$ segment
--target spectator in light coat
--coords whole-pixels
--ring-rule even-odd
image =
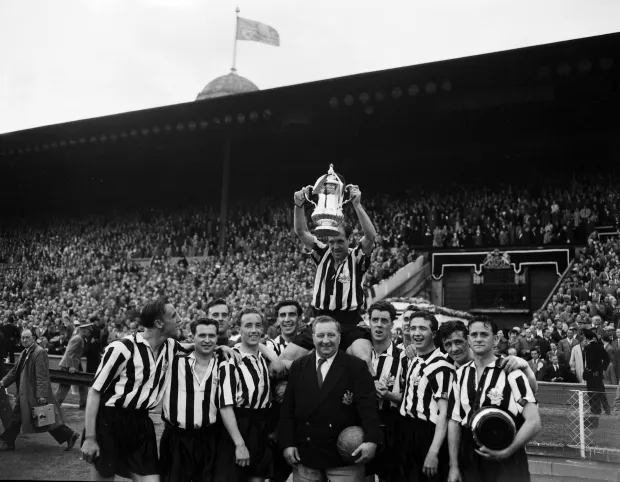
[[[572,350],[570,359],[569,364],[572,372],[576,377],[579,383],[583,383],[583,372],[584,368],[583,357],[583,351],[584,339],[579,344],[575,345]]]

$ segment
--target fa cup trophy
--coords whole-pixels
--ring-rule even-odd
[[[485,447],[491,450],[502,450],[511,445],[516,435],[516,426],[512,418],[505,412],[499,408],[486,406],[477,410],[471,417],[470,427],[472,431],[476,444],[480,447]]]
[[[337,236],[340,234],[338,228],[344,223],[344,215],[342,209],[343,205],[349,202],[352,198],[344,199],[345,193],[352,185],[345,186],[341,177],[335,173],[333,164],[331,163],[327,174],[320,177],[316,182],[314,187],[310,185],[306,187],[306,200],[316,206],[310,218],[317,225],[314,234],[321,237],[328,236]],[[312,201],[311,197],[315,195],[318,196],[317,202]]]

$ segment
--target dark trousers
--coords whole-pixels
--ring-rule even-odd
[[[19,396],[17,396],[15,405],[12,412],[10,424],[0,436],[0,440],[4,441],[7,445],[14,445],[16,439],[20,432],[22,423],[21,410]],[[67,426],[64,424],[56,428],[49,430],[50,435],[60,444],[67,442],[74,432]]]
[[[459,454],[459,464],[463,482],[528,482],[531,480],[526,452],[523,447],[510,457],[499,462],[486,459],[478,455],[475,451],[478,446],[474,440],[472,432],[468,429],[463,429]]]
[[[602,376],[597,375],[595,376],[590,376],[586,381],[586,386],[589,393],[588,397],[591,413],[596,415],[601,414],[602,410],[609,415],[611,411],[610,406],[606,396],[606,392]]]

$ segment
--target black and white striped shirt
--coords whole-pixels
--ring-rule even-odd
[[[273,339],[268,339],[265,344],[270,347],[275,351],[279,357],[289,344],[282,336],[283,335],[279,335]]]
[[[198,378],[195,368],[197,362],[194,353],[187,355],[178,355],[174,357],[168,381],[163,399],[163,419],[174,426],[183,429],[198,429],[212,425],[216,422],[218,409],[219,379],[219,367],[223,360],[216,353],[212,358],[202,379]]]
[[[497,364],[497,360],[485,367],[477,382],[476,367],[474,361],[470,361],[457,370],[449,405],[451,419],[466,427],[469,423],[471,414],[481,407],[486,406],[492,406],[503,410],[512,416],[518,427],[523,421],[522,413],[524,407],[528,402],[537,403],[534,394],[526,377],[521,370],[515,370],[508,374]],[[475,408],[477,397],[479,397],[479,403]]]
[[[139,332],[114,341],[107,346],[95,376],[92,388],[102,393],[108,399],[104,405],[110,407],[119,407],[140,410],[147,410],[156,407],[162,399],[169,372],[168,368],[172,363],[175,353],[186,353],[180,344],[173,339],[168,339],[164,342],[156,360],[150,346]]]
[[[404,389],[408,368],[409,359],[406,354],[405,350],[401,350],[399,358],[399,363],[393,391],[393,393],[402,393]],[[393,402],[392,406],[396,407],[400,407],[400,405]]]
[[[452,388],[455,372],[453,365],[448,360],[438,347],[425,359],[419,356],[408,362],[407,372],[400,410],[401,415],[415,418],[437,424],[439,412],[438,400],[443,399],[448,401]]]
[[[365,256],[360,243],[354,248],[350,248],[346,259],[337,266],[328,246],[315,238],[315,243],[312,254],[312,258],[317,265],[313,293],[312,305],[317,309],[331,311],[355,311],[364,306],[363,278],[370,264],[370,256]]]
[[[382,381],[388,388],[389,392],[397,393],[400,385],[396,382],[399,368],[401,352],[392,341],[385,352],[377,354],[373,346],[371,353],[371,360],[373,368],[375,371],[375,381]],[[384,410],[388,410],[392,406],[392,402],[385,400],[378,400],[379,409]]]
[[[220,397],[219,406],[223,407],[232,405],[239,408],[261,409],[270,407],[270,382],[267,363],[260,353],[256,356],[242,352],[237,348],[233,348],[242,355],[242,360],[237,364],[233,358],[220,364],[219,383]]]

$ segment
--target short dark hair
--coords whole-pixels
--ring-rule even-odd
[[[388,312],[390,316],[390,321],[394,321],[396,317],[396,310],[394,306],[390,302],[384,301],[379,301],[372,304],[368,309],[368,314],[372,316],[372,312],[376,310],[382,312]]]
[[[603,335],[601,338],[602,341],[609,343],[611,343],[611,337],[608,335]]]
[[[217,299],[212,300],[207,304],[205,308],[205,312],[208,314],[209,309],[214,306],[220,305],[224,305],[228,308],[229,314],[230,316],[230,308],[225,300],[221,298],[217,298]]]
[[[153,328],[154,324],[157,319],[162,319],[165,314],[165,306],[170,303],[167,297],[161,296],[154,301],[147,302],[147,303],[142,310],[140,316],[140,325],[146,328]]]
[[[294,306],[296,308],[298,317],[301,317],[303,313],[303,310],[299,302],[298,302],[294,300],[283,300],[279,302],[278,302],[275,307],[275,313],[277,318],[279,311],[282,307],[290,306]]]
[[[219,323],[216,321],[212,319],[208,318],[201,318],[191,322],[190,326],[190,330],[193,336],[194,335],[196,334],[197,328],[199,325],[208,326],[214,326],[216,330],[216,335],[219,329]]]
[[[453,333],[457,332],[461,332],[465,338],[467,338],[468,332],[467,326],[463,322],[459,320],[451,320],[441,324],[439,327],[439,331],[441,340],[443,342],[450,337]]]
[[[538,348],[539,347],[533,347],[529,350],[531,354],[531,352],[535,352],[540,354],[540,352]]]
[[[341,326],[339,322],[333,318],[329,316],[325,315],[321,315],[316,318],[312,324],[312,332],[314,335],[316,325],[318,324],[331,322],[335,323],[338,333],[341,333]]]
[[[498,331],[498,327],[496,323],[489,317],[485,315],[476,315],[472,321],[470,321],[468,331],[474,323],[478,322],[483,323],[484,326],[491,329],[493,335],[497,335]]]
[[[263,326],[265,322],[265,318],[263,314],[259,309],[254,307],[248,306],[240,310],[235,316],[235,324],[240,327],[241,320],[243,316],[250,314],[254,314],[258,315],[261,320]]]
[[[438,330],[439,324],[436,318],[432,313],[428,311],[423,311],[422,310],[413,312],[411,316],[410,321],[416,318],[421,318],[427,321],[430,321],[431,325],[431,331],[435,332]]]

